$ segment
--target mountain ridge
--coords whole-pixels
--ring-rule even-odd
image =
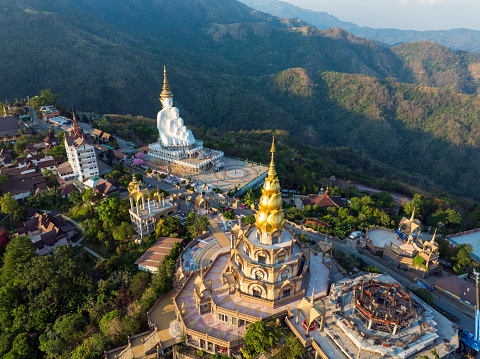
[[[429,30],[425,31],[409,30],[404,30],[392,28],[374,28],[366,26],[360,26],[351,22],[343,21],[332,15],[326,12],[304,9],[284,1],[274,0],[239,0],[252,8],[269,13],[275,16],[300,19],[320,29],[327,29],[331,27],[340,27],[357,36],[366,38],[386,46],[395,46],[402,43],[409,42],[416,42],[424,40],[438,43],[454,50],[462,50],[470,52],[480,52],[480,31],[471,29],[462,28],[458,28],[446,30]]]

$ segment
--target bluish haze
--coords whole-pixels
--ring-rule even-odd
[[[456,28],[467,28],[480,30],[480,0],[283,0],[300,7],[317,11],[325,11],[344,21],[350,21],[358,25],[379,28],[392,28],[418,30],[442,30]]]

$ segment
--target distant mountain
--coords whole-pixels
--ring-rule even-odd
[[[438,43],[454,50],[462,50],[472,52],[480,52],[480,31],[462,28],[458,29],[431,31],[424,31],[406,30],[363,27],[350,22],[342,21],[326,12],[317,12],[304,9],[283,1],[275,0],[240,0],[244,3],[253,8],[276,16],[290,18],[297,18],[306,22],[320,29],[327,29],[333,27],[339,27],[357,36],[381,42],[391,46],[397,45],[401,43],[422,41],[424,40]]]

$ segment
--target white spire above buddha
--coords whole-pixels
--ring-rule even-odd
[[[163,147],[187,147],[195,144],[195,139],[191,131],[187,129],[184,125],[183,119],[180,116],[179,109],[173,106],[173,95],[170,90],[165,67],[164,69],[164,81],[163,90],[160,96],[160,100],[163,106],[162,110],[158,112],[157,119],[157,126],[159,133],[159,140]]]

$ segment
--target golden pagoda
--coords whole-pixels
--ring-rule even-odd
[[[270,234],[278,230],[282,230],[286,222],[282,206],[281,190],[274,163],[275,144],[273,138],[271,150],[271,161],[268,173],[268,176],[265,181],[262,191],[262,195],[260,199],[258,213],[255,215],[257,230],[259,230],[264,234]]]
[[[305,249],[296,240],[293,232],[285,227],[286,222],[282,206],[281,190],[274,163],[275,143],[273,139],[271,150],[272,157],[267,177],[264,184],[255,223],[244,230],[238,226],[233,229],[228,273],[232,273],[236,283],[236,294],[242,297],[250,297],[251,302],[261,297],[261,303],[274,308],[287,302],[304,297],[308,283],[310,251]]]

